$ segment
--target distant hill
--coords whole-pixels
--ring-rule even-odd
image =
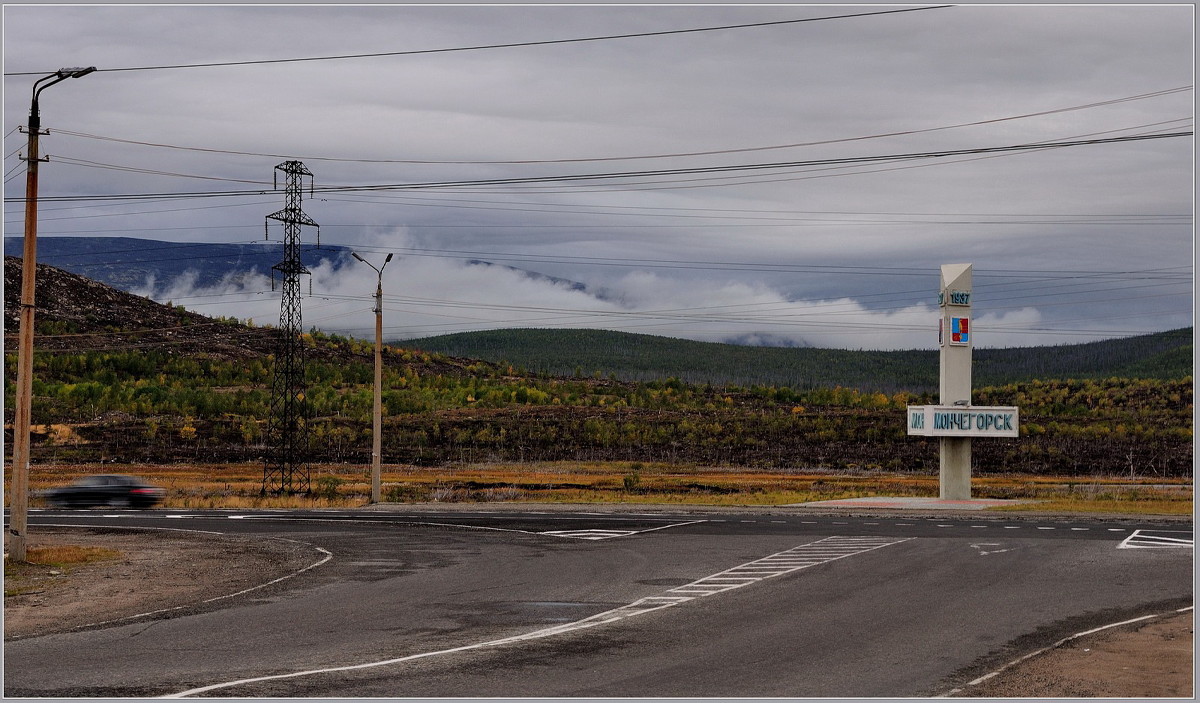
[[[40,237],[38,241],[37,262],[68,271],[125,291],[142,289],[150,278],[161,286],[190,271],[196,275],[196,286],[211,286],[217,284],[227,275],[254,271],[269,276],[272,267],[282,260],[282,246],[279,242],[231,243],[189,243],[122,237]],[[337,264],[350,251],[344,247],[326,245],[319,249],[307,244],[302,246],[301,261],[310,269],[326,258]],[[4,256],[22,256],[23,237],[4,237]]]
[[[162,304],[39,262],[36,279],[35,349],[39,352],[102,353],[153,353],[175,357],[219,359],[244,365],[265,360],[278,350],[279,331],[275,328],[251,326],[232,319],[210,317],[170,304]],[[308,335],[306,356],[309,360],[329,363],[344,369],[352,364],[373,364],[373,345],[330,335]],[[390,350],[384,365],[411,369],[420,374],[463,376],[493,371],[486,363],[431,354],[405,354],[400,350]],[[4,329],[7,352],[16,353],[22,272],[22,260],[8,255],[4,259]]]
[[[938,384],[938,352],[934,350],[890,351],[856,351],[804,348],[750,347],[599,330],[514,329],[465,333],[407,340],[402,345],[426,351],[511,364],[529,371],[559,375],[612,376],[622,380],[647,381],[672,377],[691,383],[789,386],[802,389],[833,386],[888,391],[901,390],[936,391]],[[1001,384],[1033,379],[1098,378],[1116,377],[1175,379],[1191,376],[1193,366],[1192,327],[1150,335],[1073,345],[975,350],[973,379],[976,386]]]
[[[216,285],[226,277],[254,272],[270,276],[272,267],[282,260],[282,246],[277,240],[248,243],[210,243],[180,242],[124,237],[40,237],[38,241],[38,262],[64,270],[125,291],[142,291],[151,279],[159,290],[185,274],[196,276],[193,285],[204,287]],[[346,265],[360,266],[350,258],[351,248],[326,243],[319,248],[312,244],[301,245],[301,262],[311,270],[326,260],[337,270]],[[464,259],[469,266],[502,268],[516,272],[532,280],[554,284],[605,299],[605,291],[591,291],[584,283],[477,259]],[[4,237],[4,255],[20,258],[23,253],[23,237]]]

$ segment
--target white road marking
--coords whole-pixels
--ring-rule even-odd
[[[275,579],[235,592],[199,601],[198,604],[206,604],[243,595],[292,578],[326,563],[333,559],[333,554],[327,550],[309,543],[283,537],[264,537],[266,538],[309,546],[325,556],[321,559],[305,567]],[[183,605],[155,610],[105,621],[101,621],[72,627],[69,631],[134,620],[173,611],[181,610],[197,603]],[[170,532],[180,532],[228,536],[228,533],[204,530],[196,530],[177,528],[138,527],[105,528],[108,529],[151,530]],[[91,525],[69,524],[44,524],[44,526],[86,528]]]
[[[560,537],[590,540],[601,540],[608,539],[636,534],[638,531],[626,530],[613,530],[590,529],[586,530],[549,531],[537,533],[540,534]]]
[[[611,623],[627,618],[671,607],[811,566],[867,552],[908,541],[912,538],[843,537],[835,536],[765,557],[669,590],[660,595],[642,598],[630,604],[573,622],[537,630],[524,634],[447,649],[421,653],[381,661],[249,678],[213,684],[167,695],[162,698],[182,698],[247,684],[324,674],[382,667],[420,659],[553,636]],[[797,558],[794,565],[750,573],[745,570],[778,557]]]
[[[1173,548],[1194,548],[1194,537],[1190,531],[1162,530],[1139,530],[1135,531],[1118,545],[1118,549],[1127,549],[1148,548],[1152,549]],[[1173,535],[1187,535],[1187,537],[1178,537]]]
[[[1195,607],[1188,607],[1166,613],[1149,615],[1109,624],[1071,635],[1062,639],[1047,647],[1034,651],[1008,663],[992,672],[967,683],[962,687],[953,689],[942,697],[953,696],[968,687],[975,686],[996,676],[1008,669],[1029,659],[1056,648],[1072,640],[1112,628],[1177,613],[1192,611]]]
[[[704,519],[680,523],[676,523],[640,530],[614,530],[596,529],[549,531],[532,533],[560,537],[590,540],[601,540],[627,536],[704,522]]]
[[[970,546],[979,550],[979,556],[983,556],[1011,551],[1011,549],[998,549],[986,550],[985,547],[997,547],[1002,546],[998,543],[975,543]]]

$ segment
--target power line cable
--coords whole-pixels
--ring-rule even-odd
[[[1051,115],[1164,96],[1192,90],[1193,86],[1187,85],[1089,103],[1021,114],[947,125],[843,138],[783,144],[716,150],[603,157],[505,160],[443,160],[356,158],[312,156],[297,157],[293,155],[266,153],[177,145],[103,136],[55,128],[54,133],[83,138],[150,147],[261,158],[298,158],[302,160],[347,163],[435,165],[502,165],[600,162],[676,158],[744,153],[837,144],[927,133]]]
[[[244,66],[404,56],[557,45],[625,39],[665,36],[777,26],[866,17],[950,8],[954,5],[940,5],[796,19],[695,28],[608,35],[562,39],[505,43],[447,48],[289,58],[142,66],[114,68],[98,68],[96,72],[118,72]],[[55,71],[43,71],[5,72],[4,76],[46,75]]]
[[[1122,143],[1192,136],[1191,130],[1168,133],[1017,145],[883,155],[794,161],[638,171],[608,172],[508,178],[344,186],[315,187],[312,192],[329,193],[368,192],[396,190],[417,190],[487,186],[617,180],[626,178],[770,170],[808,166],[862,164],[934,159],[955,156],[1067,148],[1081,146]],[[243,191],[198,191],[179,193],[157,193],[57,196],[48,196],[39,199],[50,202],[63,202],[188,199],[192,198],[237,197],[269,194],[270,190],[247,190]],[[6,198],[6,202],[15,202],[24,198]]]

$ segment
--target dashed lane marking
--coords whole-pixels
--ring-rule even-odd
[[[413,520],[421,524],[545,535],[555,537],[596,541],[629,536],[668,527],[690,524],[694,522],[679,523],[645,530],[615,529],[590,529],[538,531],[489,527],[474,525],[427,521],[416,515],[396,515],[395,519]],[[943,529],[962,527],[977,529],[997,528],[1009,530],[1032,529],[1043,531],[1052,531],[1060,529],[1056,526],[1038,525],[1008,525],[937,523],[934,517],[926,521],[932,526]],[[1144,535],[1161,533],[1163,530],[1141,530],[1142,535],[1124,548],[1159,546],[1189,546],[1165,543],[1171,539],[1158,540]],[[169,519],[211,519],[219,516],[185,513],[170,513],[162,516]],[[102,513],[89,516],[99,518],[120,519],[138,516],[139,511],[123,511],[119,513]],[[1128,528],[1070,527],[1064,525],[1061,529],[1077,532],[1105,529],[1110,532],[1128,532]],[[224,516],[229,519],[280,519],[275,515],[231,514]],[[561,520],[585,520],[603,513],[582,513],[576,516],[553,516],[546,519]],[[879,526],[880,522],[867,522],[855,523],[834,521],[829,524],[840,526],[855,524],[867,526]],[[737,522],[744,523],[755,523],[759,520],[727,520],[718,518],[705,521],[715,523]],[[912,527],[917,523],[896,522],[890,525],[898,527]],[[816,525],[818,521],[798,520],[800,525]],[[664,517],[656,514],[631,514],[631,516]],[[343,518],[348,517],[347,513],[332,513],[328,515]],[[770,520],[771,524],[788,524],[788,521]],[[529,515],[550,516],[550,513],[535,513]],[[302,518],[317,521],[324,518]],[[37,508],[30,512],[38,512]]]
[[[603,529],[592,529],[537,531],[429,521],[420,521],[419,524],[455,527],[466,529],[522,533],[564,538],[594,541],[610,539],[705,522],[707,520],[694,520],[637,530]],[[179,513],[168,513],[161,516],[167,519],[208,519],[220,516]],[[249,519],[279,520],[277,516],[268,516],[237,514],[230,514],[224,518],[241,520]],[[108,518],[112,519],[142,516],[134,513],[92,515],[88,517]],[[323,518],[293,518],[291,519],[318,521]],[[529,513],[533,515],[549,515],[546,513]],[[333,514],[338,517],[345,517],[345,514]]]
[[[1194,534],[1188,531],[1156,530],[1144,530],[1138,529],[1118,545],[1118,549],[1164,549],[1179,548],[1194,549]]]

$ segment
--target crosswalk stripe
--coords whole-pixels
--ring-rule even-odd
[[[706,596],[787,574],[802,569],[907,541],[913,538],[845,537],[833,536],[731,568],[666,592],[673,594]],[[729,579],[735,579],[737,583],[731,583]]]

